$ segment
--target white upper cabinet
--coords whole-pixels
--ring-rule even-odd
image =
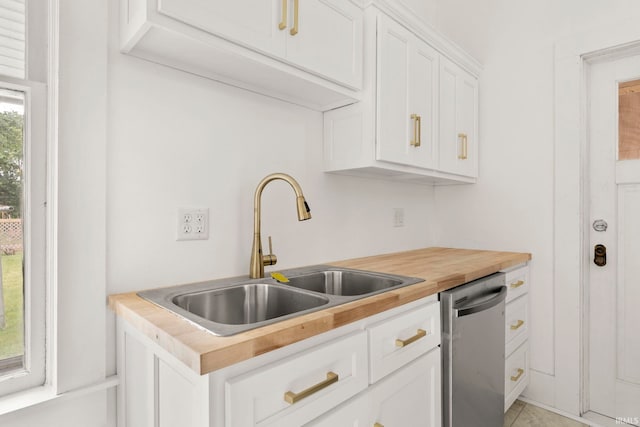
[[[296,3],[298,5],[298,25],[294,36],[289,29],[286,47],[286,55],[287,59],[308,71],[314,72],[354,89],[361,89],[362,81],[363,10],[348,1],[342,0],[293,0],[293,18],[291,26],[292,31],[295,26]]]
[[[359,101],[362,79],[363,9],[349,0],[121,0],[121,50],[132,55],[322,111]]]
[[[324,115],[324,159],[325,171],[346,174],[432,184],[473,183],[477,177],[477,156],[478,76],[481,67],[475,60],[455,45],[434,31],[415,23],[415,19],[405,17],[388,2],[374,2],[365,11],[364,34],[364,82],[361,102],[328,111]]]
[[[161,14],[174,18],[187,24],[254,49],[279,56],[285,56],[286,26],[289,20],[283,19],[284,25],[282,31],[279,27],[279,19],[284,18],[288,0],[284,2],[280,0],[238,0],[234,1],[220,0],[161,0],[158,9]]]
[[[443,58],[440,67],[440,164],[439,168],[443,171],[470,177],[477,177],[477,120],[478,90],[477,79],[447,59]]]
[[[378,123],[377,154],[378,160],[426,168],[435,167],[435,118],[438,83],[437,79],[439,55],[436,51],[403,27],[386,17],[380,17],[378,28],[378,45],[377,78],[378,88],[377,119]]]

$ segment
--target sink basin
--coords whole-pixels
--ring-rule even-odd
[[[173,297],[173,303],[187,311],[207,320],[226,325],[239,325],[256,323],[284,316],[328,304],[328,299],[323,297],[301,292],[275,284],[253,283],[230,287],[180,295]]]
[[[368,294],[385,290],[404,284],[403,280],[398,278],[373,274],[359,271],[332,269],[289,278],[287,285],[297,288],[304,289],[325,294],[348,296],[354,296]]]
[[[169,310],[178,315],[219,336],[229,336],[326,308],[332,307],[396,288],[420,282],[421,279],[320,265],[283,271],[282,274],[290,280],[286,285],[270,278],[250,279],[243,277],[210,281],[149,290],[137,293],[141,297]]]

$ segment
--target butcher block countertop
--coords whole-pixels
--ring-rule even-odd
[[[408,276],[424,279],[422,282],[286,320],[227,337],[216,336],[181,317],[138,296],[135,292],[109,296],[109,308],[199,374],[205,374],[362,319],[459,285],[529,261],[532,255],[522,253],[440,248],[428,248],[328,263],[326,265]]]

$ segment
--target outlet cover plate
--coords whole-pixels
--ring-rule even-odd
[[[180,241],[191,240],[207,240],[209,237],[209,208],[178,208],[177,221],[177,236],[176,240]]]
[[[393,226],[396,227],[404,227],[405,223],[404,208],[394,208],[393,211]]]

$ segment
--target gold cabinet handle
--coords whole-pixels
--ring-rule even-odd
[[[287,5],[289,0],[282,0],[282,11],[281,22],[280,22],[278,27],[280,30],[284,30],[287,26]]]
[[[526,283],[522,280],[517,280],[519,281],[510,284],[510,287],[514,289],[519,287],[525,284]]]
[[[518,320],[516,324],[515,325],[511,325],[510,328],[512,330],[516,330],[523,326],[525,322],[522,320]]]
[[[467,159],[468,155],[468,139],[467,134],[463,133],[459,133],[458,137],[461,142],[461,148],[459,152],[458,159],[465,160]]]
[[[294,25],[290,32],[291,35],[294,36],[298,34],[299,22],[299,0],[294,0]]]
[[[524,370],[520,368],[517,369],[518,374],[510,377],[511,381],[516,382],[519,380],[524,373]]]
[[[376,422],[373,427],[384,427],[384,425],[380,423]]]
[[[426,331],[422,329],[418,329],[416,334],[413,336],[405,340],[398,339],[397,338],[395,342],[397,347],[405,347],[414,342],[426,336],[427,332]]]
[[[410,145],[416,147],[422,146],[421,145],[421,116],[420,116],[416,114],[413,114],[410,116],[413,121],[414,119],[414,139],[410,141]]]
[[[284,395],[284,400],[288,403],[293,404],[305,398],[310,396],[319,391],[339,381],[339,375],[333,372],[328,372],[326,375],[326,380],[312,386],[298,393],[295,393],[291,391],[287,391]]]

